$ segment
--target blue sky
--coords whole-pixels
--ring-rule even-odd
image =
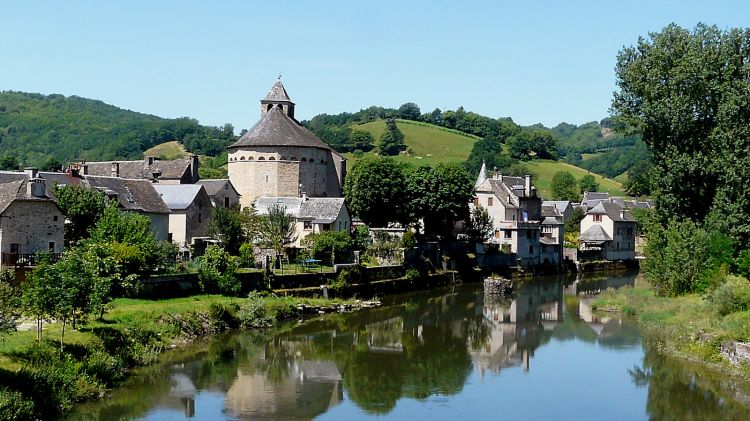
[[[672,22],[691,28],[700,21],[724,28],[748,26],[750,2],[738,1],[470,1],[212,1],[82,1],[46,2],[25,0],[20,2],[4,2],[0,10],[0,89],[85,96],[128,109],[169,117],[191,116],[204,124],[219,125],[229,121],[238,129],[251,127],[259,117],[259,103],[279,74],[296,105],[297,119],[307,119],[319,113],[353,112],[370,105],[395,106],[412,101],[424,110],[465,108],[492,117],[509,116],[522,125],[540,122],[549,126],[564,121],[578,124],[606,117],[615,83],[614,68],[617,51],[651,31],[657,31]]]

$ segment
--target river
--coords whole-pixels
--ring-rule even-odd
[[[299,419],[344,420],[370,418],[411,420],[550,419],[604,420],[677,419],[681,420],[750,419],[750,409],[715,391],[721,379],[714,379],[684,364],[653,353],[636,328],[615,316],[594,315],[589,304],[599,290],[633,284],[636,274],[578,279],[548,277],[523,284],[512,297],[484,297],[481,284],[469,284],[386,297],[382,307],[346,314],[325,315],[305,322],[289,322],[265,334],[235,332],[191,345],[185,349],[166,353],[159,364],[138,369],[123,386],[101,401],[79,405],[69,418],[79,420],[172,420]]]

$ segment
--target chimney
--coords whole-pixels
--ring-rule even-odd
[[[38,177],[38,172],[37,168],[33,167],[28,167],[24,169],[27,176],[29,179],[33,179]]]
[[[308,201],[308,197],[306,193],[304,192],[303,191],[301,196],[302,200],[302,203],[304,203]]]
[[[46,197],[46,187],[44,178],[36,177],[32,178],[27,181],[27,195],[31,197],[35,197],[39,198]]]
[[[620,217],[621,219],[625,219],[625,209],[620,209]]]
[[[199,156],[197,155],[191,155],[190,158],[191,171],[191,175],[193,183],[197,182],[199,179]]]
[[[524,177],[524,187],[525,195],[528,197],[532,196],[531,195],[531,175],[527,174]]]
[[[154,183],[158,183],[158,180],[162,173],[163,172],[159,169],[157,169],[152,172],[152,180]]]
[[[114,162],[112,163],[111,172],[111,176],[114,177],[119,177],[120,175],[119,168],[119,164],[118,162]]]
[[[149,166],[153,164],[158,158],[153,156],[148,156],[144,159],[146,160],[146,165]]]
[[[81,165],[81,174],[85,176],[89,175],[88,166],[88,164],[85,164],[85,163]]]

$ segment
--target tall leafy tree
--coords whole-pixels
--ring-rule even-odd
[[[397,127],[395,119],[388,119],[386,122],[386,130],[380,138],[379,147],[378,151],[380,155],[387,156],[397,155],[401,151],[406,149],[403,139],[405,138],[402,133]]]
[[[596,192],[599,188],[599,184],[594,176],[590,174],[585,174],[579,181],[580,192]]]
[[[215,207],[212,211],[212,218],[207,229],[207,234],[212,237],[221,241],[225,250],[232,255],[237,255],[242,244],[248,240],[247,234],[243,225],[243,213],[238,209],[233,209],[221,207]]]
[[[552,195],[554,200],[565,200],[574,201],[579,198],[578,187],[575,177],[569,172],[563,170],[555,173],[551,181],[551,187]]]
[[[469,209],[468,205],[474,195],[474,184],[472,178],[466,170],[457,164],[447,164],[441,163],[437,167],[421,166],[408,174],[407,181],[409,202],[412,207],[413,219],[423,219],[425,234],[440,235],[448,235],[452,230],[455,222],[461,220],[467,220],[469,216]]]
[[[419,107],[416,103],[409,102],[400,106],[398,110],[399,117],[403,119],[416,121],[420,119],[421,112]]]
[[[96,223],[103,213],[106,206],[104,194],[94,189],[88,189],[73,185],[67,185],[65,186],[54,186],[54,192],[59,206],[69,222],[65,227],[65,238],[67,242],[72,244],[83,238],[88,237],[89,231]]]
[[[487,209],[481,206],[477,206],[472,209],[470,217],[467,222],[466,232],[470,239],[474,241],[484,242],[490,238],[493,232],[494,226],[494,222]]]
[[[263,217],[259,233],[261,242],[264,246],[273,249],[279,255],[283,253],[285,249],[295,242],[297,238],[296,227],[296,220],[291,214],[287,213],[287,208],[279,203],[268,208],[268,214]]]
[[[351,211],[369,226],[378,227],[384,227],[393,222],[405,223],[409,221],[409,207],[406,199],[407,193],[403,165],[390,158],[377,157],[379,158],[366,158],[357,162],[347,175],[344,188],[344,193],[347,205]]]
[[[618,90],[614,96],[612,107],[617,116],[640,132],[652,155],[652,182],[657,194],[657,209],[663,223],[671,217],[699,221],[710,220],[720,229],[730,233],[742,245],[750,238],[750,154],[744,153],[750,146],[750,83],[747,60],[750,55],[750,29],[723,29],[699,23],[692,31],[672,24],[661,31],[639,39],[637,44],[619,51],[616,68]]]

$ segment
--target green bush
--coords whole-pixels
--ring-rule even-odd
[[[237,295],[241,289],[241,285],[238,279],[234,276],[236,271],[237,265],[236,259],[219,246],[215,245],[210,245],[206,250],[203,256],[200,256],[198,274],[200,286],[203,292],[219,292],[229,295]]]
[[[241,305],[237,313],[237,318],[242,329],[251,329],[266,328],[271,326],[273,321],[262,299],[251,295],[246,302]]]
[[[238,266],[244,268],[251,268],[255,267],[255,259],[253,251],[253,245],[250,243],[244,243],[239,247]]]
[[[25,396],[21,393],[17,391],[4,388],[0,388],[0,412],[3,420],[12,421],[31,420],[36,419],[34,414],[35,410],[34,400]]]
[[[209,308],[209,317],[212,329],[216,332],[224,331],[238,326],[238,322],[236,314],[237,312],[238,306],[226,306],[216,303],[212,303]]]
[[[338,257],[339,259],[343,256],[347,256],[352,252],[354,245],[354,241],[348,232],[338,231],[325,231],[320,233],[311,234],[305,237],[302,241],[302,245],[309,250],[309,255],[314,258],[322,261],[327,264],[332,262],[334,258]]]
[[[730,275],[726,277],[725,282],[720,285],[707,296],[709,300],[717,311],[722,316],[732,313],[748,310],[750,309],[750,283],[746,278]]]

